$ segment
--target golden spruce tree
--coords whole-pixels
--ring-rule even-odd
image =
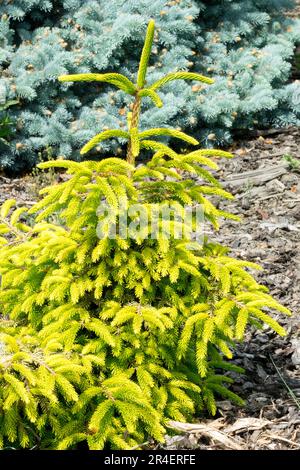
[[[0,442],[2,447],[11,446],[29,448],[36,445],[44,449],[67,449],[82,445],[95,449],[131,449],[151,438],[162,442],[169,420],[190,420],[205,412],[216,413],[216,397],[226,397],[238,403],[243,401],[228,388],[232,380],[224,371],[241,370],[230,362],[235,342],[243,340],[247,325],[261,326],[267,324],[282,336],[285,330],[270,315],[271,309],[289,315],[288,310],[275,301],[251,275],[249,269],[260,269],[258,265],[229,257],[227,249],[206,239],[192,239],[197,221],[193,210],[189,224],[179,216],[188,208],[202,207],[203,224],[212,224],[217,230],[219,217],[237,218],[218,209],[210,197],[232,198],[210,172],[218,168],[217,157],[231,158],[231,154],[218,150],[199,149],[197,140],[180,131],[169,128],[158,128],[139,132],[139,122],[142,100],[149,99],[158,107],[162,106],[159,89],[172,80],[189,80],[212,84],[212,80],[196,73],[184,72],[171,73],[152,84],[146,83],[146,73],[154,35],[154,22],[150,21],[135,83],[117,73],[59,76],[60,81],[101,82],[117,87],[134,98],[126,130],[109,130],[95,136],[82,148],[84,155],[106,139],[115,138],[128,141],[127,155],[81,162],[59,160],[39,164],[40,168],[64,168],[69,176],[65,181],[42,190],[42,199],[29,210],[8,199],[2,206],[0,213],[0,270],[1,278],[0,301]],[[159,140],[161,135],[181,141],[177,151]],[[143,163],[138,159],[143,149],[152,155]],[[170,209],[168,221],[161,215],[166,208]]]

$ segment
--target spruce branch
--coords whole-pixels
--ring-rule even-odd
[[[149,88],[144,88],[138,92],[138,96],[142,98],[143,97],[148,97],[152,100],[156,107],[160,108],[163,107],[163,103],[161,99],[157,93]]]
[[[199,81],[203,83],[208,84],[210,85],[214,83],[214,80],[194,72],[187,72],[183,71],[181,72],[177,72],[171,73],[160,79],[151,85],[149,87],[150,90],[156,90],[171,81],[183,79],[184,80],[190,80]]]
[[[87,73],[83,74],[78,74],[62,75],[57,78],[61,82],[88,82],[93,81],[107,83],[114,85],[129,94],[133,96],[136,92],[136,87],[128,78],[121,74],[115,73],[100,74],[96,73]]]
[[[143,132],[139,133],[139,137],[140,139],[144,139],[149,137],[163,135],[170,136],[179,139],[188,143],[192,145],[198,145],[199,143],[196,139],[183,132],[174,129],[162,128],[154,128]]]
[[[94,136],[88,143],[87,142],[81,150],[80,153],[83,155],[87,153],[93,148],[101,142],[108,139],[116,137],[128,139],[130,135],[129,133],[124,131],[118,130],[108,130]]]
[[[151,20],[148,25],[144,44],[141,56],[138,73],[137,80],[137,85],[138,89],[140,89],[144,88],[147,70],[150,56],[154,37],[155,25],[155,21]]]

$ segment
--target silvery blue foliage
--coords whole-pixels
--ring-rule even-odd
[[[123,92],[91,82],[89,93],[78,84],[61,84],[55,79],[59,74],[72,73],[118,71],[133,78],[132,71],[136,70],[146,26],[150,17],[154,18],[157,25],[153,61],[147,78],[149,82],[172,70],[194,70],[214,77],[217,81],[212,87],[201,87],[180,82],[170,84],[163,89],[162,97],[165,107],[155,110],[149,101],[141,122],[142,127],[171,124],[191,132],[202,141],[202,145],[213,146],[227,144],[236,129],[249,129],[260,126],[299,124],[300,116],[298,101],[300,85],[288,83],[295,44],[300,40],[300,25],[284,17],[285,9],[294,6],[291,0],[267,0],[263,1],[245,0],[202,1],[192,0],[125,0],[4,0],[0,5],[0,55],[1,89],[5,90],[7,100],[19,98],[21,103],[8,111],[17,119],[17,132],[9,143],[10,152],[0,150],[0,165],[11,172],[34,166],[39,151],[51,148],[54,155],[79,159],[79,148],[96,133],[108,128],[122,128],[125,124],[129,104]],[[102,145],[101,151],[121,152],[122,141]],[[93,157],[100,158],[99,148]]]

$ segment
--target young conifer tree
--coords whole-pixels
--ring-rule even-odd
[[[261,326],[266,324],[283,336],[285,330],[270,316],[269,310],[290,313],[269,295],[266,288],[258,284],[247,269],[260,269],[258,265],[228,257],[227,249],[208,240],[191,240],[189,225],[173,216],[168,220],[157,216],[166,207],[183,213],[185,206],[201,206],[203,213],[203,223],[210,223],[217,229],[219,217],[237,218],[218,209],[209,196],[232,198],[209,171],[217,168],[215,157],[231,158],[231,154],[218,150],[200,150],[176,152],[156,138],[167,135],[180,140],[190,146],[198,146],[198,141],[177,129],[161,128],[138,131],[142,99],[151,99],[156,107],[163,106],[158,90],[172,80],[195,80],[209,85],[213,81],[196,73],[184,72],[172,73],[153,83],[147,83],[146,75],[154,33],[154,22],[150,20],[140,62],[136,83],[117,73],[59,76],[59,81],[97,81],[115,86],[133,97],[132,111],[128,116],[128,130],[106,130],[91,139],[82,149],[83,155],[108,138],[128,139],[128,149],[125,157],[81,162],[58,160],[40,164],[41,168],[65,168],[69,176],[66,181],[42,190],[43,199],[28,211],[10,199],[2,205],[0,215],[0,270],[1,276],[0,305],[2,316],[0,322],[0,446],[55,448],[60,449],[75,448],[80,442],[92,449],[131,449],[151,438],[162,442],[169,420],[189,420],[207,410],[212,414],[216,413],[215,397],[226,397],[238,403],[243,401],[227,388],[232,381],[223,371],[242,371],[230,362],[235,342],[243,339],[247,325]],[[154,153],[146,163],[136,164],[143,149]],[[124,220],[124,213],[127,218],[125,234],[118,231]],[[157,223],[156,237],[152,236],[153,222]],[[143,224],[141,214],[148,215]],[[197,221],[193,212],[192,225]]]

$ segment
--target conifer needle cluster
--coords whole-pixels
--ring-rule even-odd
[[[217,208],[210,197],[231,198],[210,171],[217,169],[217,157],[231,158],[231,154],[218,150],[200,150],[195,139],[176,129],[161,128],[138,131],[142,99],[151,99],[155,106],[162,107],[159,89],[172,80],[193,80],[209,85],[212,80],[195,73],[184,72],[172,73],[153,83],[146,83],[146,74],[154,33],[154,22],[150,20],[142,53],[136,84],[118,73],[59,76],[59,81],[104,82],[116,87],[133,97],[134,102],[128,117],[128,131],[109,130],[95,136],[81,149],[84,154],[108,138],[128,139],[128,155],[78,163],[61,159],[40,164],[40,168],[64,168],[69,176],[65,181],[40,191],[43,197],[33,208],[18,207],[13,199],[6,201],[0,209],[0,312],[0,441],[2,447],[11,446],[29,448],[35,445],[44,449],[75,449],[79,444],[92,449],[128,449],[138,446],[150,438],[163,442],[169,420],[190,420],[204,412],[216,413],[216,399],[227,398],[241,404],[242,400],[228,388],[232,380],[226,371],[242,372],[230,361],[235,342],[242,341],[248,324],[261,328],[265,323],[282,336],[285,331],[270,314],[271,310],[289,314],[250,274],[249,269],[261,269],[256,264],[232,258],[224,247],[205,239],[203,243],[184,237],[165,237],[163,230],[155,240],[150,235],[150,223],[139,237],[111,237],[108,229],[106,236],[99,238],[99,206],[106,205],[117,218],[125,208],[138,204],[147,209],[172,203],[180,207],[202,205],[205,223],[210,223],[217,229],[220,217],[237,218]],[[158,140],[165,135],[181,140],[188,147],[181,154]],[[153,154],[143,165],[137,161],[143,148]],[[129,212],[133,222],[137,215]]]

